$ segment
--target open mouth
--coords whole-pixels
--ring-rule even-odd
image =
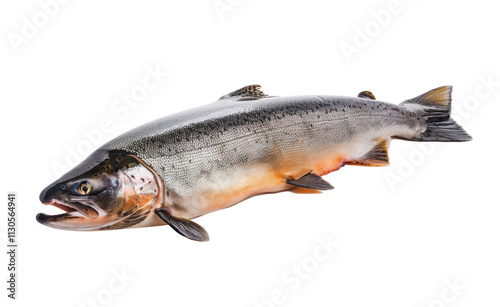
[[[93,219],[99,217],[99,215],[97,211],[89,206],[82,204],[78,202],[63,202],[57,199],[53,199],[42,203],[46,205],[51,205],[66,212],[61,214],[55,215],[51,215],[40,213],[36,217],[39,222],[44,222],[57,220],[61,218],[82,217]]]

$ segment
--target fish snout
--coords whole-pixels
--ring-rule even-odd
[[[44,189],[40,194],[39,198],[42,203],[46,203],[50,201],[53,197],[54,199],[54,195],[57,191],[57,185],[50,185]]]
[[[40,194],[39,196],[39,200],[44,204],[50,202],[54,199],[58,199],[59,198],[63,200],[68,200],[63,195],[66,189],[66,184],[59,182],[55,182],[45,188]]]

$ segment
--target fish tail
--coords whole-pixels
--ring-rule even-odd
[[[465,130],[450,117],[451,105],[451,98],[452,86],[442,86],[427,92],[421,95],[403,102],[400,105],[410,110],[415,111],[421,110],[419,113],[423,111],[423,118],[425,119],[426,129],[422,132],[418,133],[407,140],[418,141],[430,141],[453,142],[469,141],[473,139]]]

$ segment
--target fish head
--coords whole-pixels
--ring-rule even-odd
[[[74,230],[100,230],[125,228],[135,226],[143,221],[153,210],[155,206],[161,198],[161,180],[156,173],[139,158],[129,153],[121,151],[97,151],[79,165],[43,190],[40,195],[40,201],[44,204],[53,206],[62,209],[65,213],[54,215],[39,213],[36,220],[44,225],[59,229]]]

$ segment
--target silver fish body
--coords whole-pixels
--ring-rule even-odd
[[[334,96],[301,96],[297,97],[274,97],[253,101],[218,101],[210,105],[163,118],[133,130],[103,146],[104,150],[125,150],[139,156],[160,174],[163,179],[166,190],[184,199],[177,203],[181,206],[185,205],[190,218],[201,214],[203,209],[192,205],[193,200],[201,191],[226,188],[224,181],[235,182],[242,181],[241,170],[263,165],[269,168],[278,160],[289,167],[289,172],[308,172],[313,168],[314,156],[324,152],[343,153],[348,160],[360,157],[374,147],[377,139],[398,136],[409,138],[425,129],[425,121],[422,116],[397,105],[360,98],[353,98]]]
[[[286,190],[296,187],[314,188],[329,187],[322,184],[320,176],[336,170],[346,164],[376,166],[388,165],[387,150],[391,138],[418,141],[468,141],[471,137],[449,117],[451,94],[451,87],[441,87],[398,105],[375,100],[370,92],[362,92],[359,97],[319,96],[270,97],[261,92],[258,86],[248,86],[224,96],[212,104],[162,118],[134,129],[106,143],[76,169],[91,168],[103,162],[109,152],[120,151],[138,157],[156,175],[161,186],[161,199],[156,208],[165,208],[171,216],[188,220],[210,212],[231,206],[253,195]],[[133,227],[139,227],[164,224],[165,219],[152,214]],[[74,172],[66,177],[76,176]]]

